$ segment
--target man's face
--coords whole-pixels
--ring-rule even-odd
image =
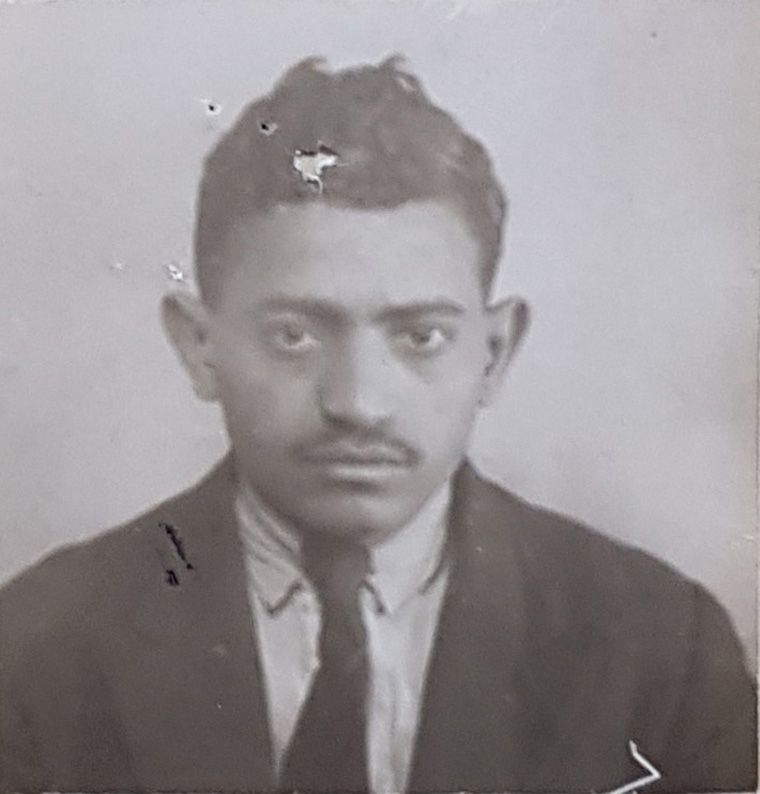
[[[317,203],[278,209],[250,220],[232,232],[227,252],[233,266],[212,308],[191,311],[197,349],[185,354],[201,395],[221,402],[240,473],[265,503],[301,531],[314,530],[356,536],[373,543],[390,534],[412,518],[427,498],[447,480],[462,459],[479,404],[489,395],[510,343],[502,333],[507,306],[484,307],[477,243],[457,214],[441,203],[411,203],[397,209],[369,211],[337,208]],[[171,308],[166,319],[176,344],[183,346],[172,326]]]

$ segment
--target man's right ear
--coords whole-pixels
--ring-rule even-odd
[[[168,338],[178,355],[191,380],[195,392],[203,401],[215,401],[218,396],[216,375],[212,359],[209,329],[210,317],[205,305],[196,297],[187,293],[170,293],[163,298],[161,309],[163,325]]]

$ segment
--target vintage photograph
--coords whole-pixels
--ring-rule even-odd
[[[760,7],[751,0],[664,2],[301,0],[61,1],[0,7],[2,212],[0,322],[0,772],[1,792],[558,792],[748,792],[757,787],[757,381],[760,167]]]

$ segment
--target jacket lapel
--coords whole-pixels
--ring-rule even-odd
[[[195,489],[148,516],[137,530],[145,536],[145,567],[152,575],[143,582],[142,593],[131,615],[127,659],[115,660],[125,730],[141,783],[155,790],[217,790],[221,787],[264,790],[273,788],[273,774],[265,698],[234,508],[234,474],[229,458]],[[181,542],[181,556],[175,540]]]

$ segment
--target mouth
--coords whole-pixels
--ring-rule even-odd
[[[344,460],[323,463],[319,464],[319,472],[326,481],[333,485],[366,488],[376,488],[387,484],[405,473],[406,467],[398,464],[385,461],[376,462]]]
[[[367,448],[362,450],[326,450],[319,454],[309,456],[308,463],[315,468],[330,481],[338,483],[375,484],[402,475],[410,469],[410,463],[407,456],[393,450]]]

